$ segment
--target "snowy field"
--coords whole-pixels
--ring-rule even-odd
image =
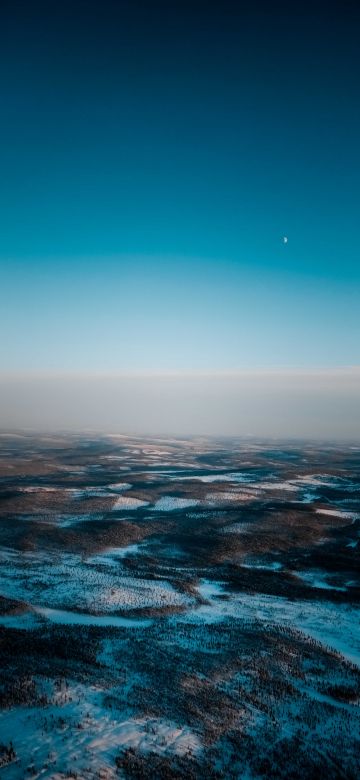
[[[0,774],[6,780],[45,779],[185,778],[189,780],[343,778],[357,780],[360,773],[360,584],[359,580],[360,480],[360,448],[210,439],[147,439],[114,435],[100,438],[33,437],[2,437],[0,461]]]

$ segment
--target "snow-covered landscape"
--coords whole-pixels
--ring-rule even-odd
[[[5,780],[83,778],[249,778],[357,777],[359,772],[360,622],[359,597],[360,451],[349,447],[207,439],[163,440],[122,437],[33,437],[26,435],[2,437],[0,465],[0,644],[2,677],[0,685],[0,770]]]

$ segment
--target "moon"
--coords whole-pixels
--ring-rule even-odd
[[[288,238],[287,236],[283,236],[283,243],[286,244],[288,243]]]

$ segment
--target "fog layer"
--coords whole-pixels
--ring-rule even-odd
[[[360,368],[316,372],[296,371],[256,372],[210,375],[179,374],[167,375],[78,376],[39,376],[35,377],[7,376],[0,377],[0,428],[6,430],[25,427],[42,430],[68,429],[78,431],[91,429],[97,431],[166,434],[200,434],[272,436],[355,439],[360,438]]]

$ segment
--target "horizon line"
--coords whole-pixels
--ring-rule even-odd
[[[360,375],[360,365],[349,365],[345,366],[323,367],[274,367],[270,368],[264,367],[234,369],[212,370],[171,369],[148,370],[144,369],[116,371],[75,371],[67,370],[61,371],[57,370],[13,371],[0,371],[0,381],[52,379],[91,379],[95,380],[108,379],[165,378],[237,378],[255,376],[319,376]]]

